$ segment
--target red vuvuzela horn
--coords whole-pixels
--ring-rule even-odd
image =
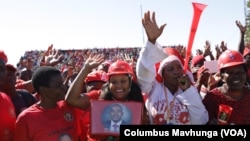
[[[190,33],[189,37],[188,44],[186,51],[185,61],[184,68],[184,73],[186,73],[188,66],[189,59],[191,55],[191,51],[193,42],[198,25],[201,13],[202,13],[204,9],[207,5],[202,4],[193,2],[192,4],[194,9],[193,21],[192,22]]]

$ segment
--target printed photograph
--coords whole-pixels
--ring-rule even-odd
[[[104,131],[113,132],[119,132],[120,126],[121,125],[126,125],[131,124],[132,119],[132,115],[130,109],[124,105],[119,103],[116,103],[109,105],[106,107],[104,109],[101,115],[103,116],[101,118],[104,129]]]

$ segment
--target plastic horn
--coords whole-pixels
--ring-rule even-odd
[[[201,14],[204,9],[207,5],[202,4],[193,2],[192,4],[194,9],[193,21],[192,22],[190,33],[189,37],[188,44],[186,51],[185,61],[184,68],[184,73],[185,75],[188,67],[188,65],[189,59],[191,55],[191,51],[195,34],[197,30],[198,25],[200,17]]]

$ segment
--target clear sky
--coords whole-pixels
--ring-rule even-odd
[[[158,25],[168,23],[164,31],[158,42],[163,45],[174,45],[181,44],[187,46],[189,37],[190,30],[194,12],[192,2],[201,3],[207,5],[201,15],[198,27],[193,44],[193,52],[198,48],[203,49],[206,40],[210,41],[214,51],[214,46],[224,40],[229,48],[236,49],[239,42],[240,32],[235,23],[237,19],[245,26],[245,17],[244,0],[156,0],[65,0],[0,0],[0,48],[7,53],[10,63],[15,65],[25,50],[46,50],[50,44],[54,44],[54,47],[58,49],[79,49],[93,47],[142,47],[147,39],[143,28],[142,27],[141,20],[143,13],[149,10],[156,12],[156,18]]]

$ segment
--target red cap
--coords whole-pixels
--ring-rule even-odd
[[[196,55],[198,56],[194,56],[192,59],[192,61],[191,65],[194,66],[198,64],[203,61],[203,62],[206,61],[203,55]]]
[[[101,70],[96,70],[98,71],[94,71],[90,73],[89,73],[85,79],[85,83],[91,82],[94,81],[101,81],[106,82],[107,80],[107,76],[106,72],[105,72]]]

